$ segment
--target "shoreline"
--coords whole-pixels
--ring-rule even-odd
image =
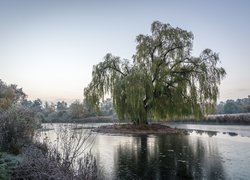
[[[250,125],[250,113],[246,114],[232,114],[214,115],[210,115],[207,117],[198,120],[196,119],[178,119],[166,120],[150,121],[150,123],[165,123],[163,124],[169,123],[173,123],[198,124],[217,125]],[[56,119],[52,121],[48,122],[42,122],[45,123],[75,123],[79,124],[92,123],[119,123],[119,121],[116,117],[110,116],[96,116],[94,117],[89,117],[77,119],[72,119],[65,121],[59,120],[61,119]],[[129,123],[129,121],[125,121],[125,123]]]

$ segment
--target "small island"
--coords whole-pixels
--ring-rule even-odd
[[[140,125],[126,124],[114,124],[112,125],[106,125],[98,127],[93,130],[95,132],[101,133],[116,134],[126,135],[127,134],[136,135],[155,134],[162,134],[175,135],[184,133],[181,130],[172,128],[168,126],[159,124]]]

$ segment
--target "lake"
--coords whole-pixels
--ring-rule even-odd
[[[93,140],[91,150],[97,161],[98,167],[101,168],[105,179],[250,179],[250,126],[218,125],[204,125],[182,124],[173,124],[169,124],[169,126],[188,130],[188,135],[148,135],[144,136],[120,135],[113,135],[92,133]],[[43,136],[45,133],[52,141],[56,139],[56,130],[60,124],[42,124],[43,126],[52,130],[43,132]],[[82,124],[77,126],[85,128],[77,131],[89,132],[91,127],[99,126],[101,124]],[[72,124],[61,124],[70,128]]]

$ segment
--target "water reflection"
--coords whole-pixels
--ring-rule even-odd
[[[102,134],[93,134],[94,142],[88,144],[94,143],[90,148],[97,161],[98,166],[102,169],[105,179],[194,179],[249,179],[250,175],[250,168],[249,164],[250,160],[250,126],[246,127],[238,126],[231,127],[201,125],[197,126],[191,125],[185,125],[188,133],[182,136],[171,135],[159,136],[122,136]],[[53,142],[57,140],[57,136],[56,132],[59,127],[58,123],[44,128],[48,131],[42,131],[41,140],[46,136]],[[80,132],[87,133],[91,130],[87,127],[94,127],[98,125],[88,124],[81,125],[77,128],[71,124],[64,124],[65,127],[76,129]]]
[[[212,137],[217,135],[218,132],[216,131],[211,131],[197,130],[185,130],[189,133],[193,133],[194,132],[199,135],[207,135],[208,137]]]
[[[165,125],[167,125],[174,128],[185,129],[193,129],[206,131],[210,131],[225,132],[233,132],[238,134],[239,136],[250,137],[250,126],[244,125],[211,125],[193,124],[183,124],[173,123],[169,123]]]
[[[120,144],[117,149],[114,155],[115,162],[115,179],[203,179],[201,178],[210,179],[226,179],[225,176],[223,166],[221,163],[221,159],[218,152],[217,146],[213,145],[209,142],[205,142],[198,139],[195,141],[189,138],[189,136],[167,136],[151,137],[144,136],[140,137],[134,137],[132,143],[128,144]]]

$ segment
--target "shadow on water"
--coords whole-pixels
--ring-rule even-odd
[[[120,144],[114,154],[114,163],[115,170],[114,175],[114,179],[205,179],[226,179],[222,163],[218,151],[217,146],[213,143],[201,141],[200,139],[191,139],[190,136],[159,136],[155,137],[145,136],[134,137],[131,143],[127,144]]]

